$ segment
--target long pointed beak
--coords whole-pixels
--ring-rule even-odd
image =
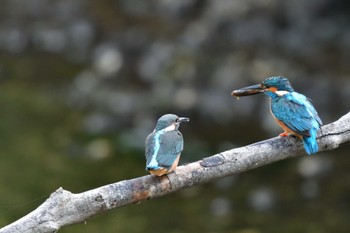
[[[232,91],[231,94],[233,96],[237,97],[253,95],[258,94],[265,92],[265,89],[260,86],[260,84],[255,84],[257,85],[254,85],[246,87],[236,90]]]
[[[179,117],[178,119],[180,120],[178,121],[182,123],[183,122],[188,122],[191,120],[189,118],[185,117]]]

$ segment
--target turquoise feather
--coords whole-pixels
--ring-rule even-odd
[[[317,142],[316,137],[317,132],[322,124],[322,122],[317,113],[314,107],[310,101],[307,97],[301,94],[294,91],[290,86],[285,88],[279,84],[279,91],[283,91],[292,90],[292,92],[288,92],[282,95],[269,91],[263,92],[267,95],[271,97],[271,111],[276,118],[281,121],[289,128],[297,133],[302,136],[303,141],[305,150],[308,154],[313,154],[318,152],[318,146]],[[268,80],[264,80],[265,85],[269,85]]]

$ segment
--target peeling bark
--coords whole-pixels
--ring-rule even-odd
[[[129,180],[126,180],[104,186],[78,194],[74,194],[61,188],[52,193],[48,199],[36,209],[27,215],[7,226],[0,229],[0,233],[20,233],[57,232],[61,227],[85,221],[89,217],[105,212],[111,209],[166,195],[175,191],[211,181],[219,178],[243,172],[249,170],[284,159],[306,154],[301,141],[292,137],[276,137],[270,139],[220,153],[186,165],[179,166],[175,172],[161,177],[149,175]],[[332,150],[350,142],[350,112],[337,121],[323,127],[318,136],[319,151]]]

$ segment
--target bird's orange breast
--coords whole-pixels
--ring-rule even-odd
[[[303,136],[298,133],[289,128],[289,127],[280,120],[276,118],[272,112],[271,113],[272,115],[275,120],[285,132],[292,134],[296,136],[301,139],[302,137]]]
[[[180,156],[181,155],[178,155],[171,167],[168,172],[169,173],[173,171],[177,168],[179,162]]]
[[[162,169],[154,170],[149,170],[150,173],[157,176],[161,176],[167,174],[168,172],[166,168],[160,168]]]
[[[163,168],[156,170],[149,170],[150,173],[157,176],[160,176],[171,173],[173,171],[177,168],[179,162],[180,156],[179,154],[178,156],[170,168],[170,169]]]

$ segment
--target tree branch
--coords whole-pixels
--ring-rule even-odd
[[[104,186],[78,194],[74,194],[61,188],[55,191],[45,202],[32,212],[11,224],[0,229],[0,233],[20,233],[57,232],[61,227],[85,221],[89,217],[105,212],[111,209],[166,195],[175,191],[211,181],[219,178],[239,173],[281,160],[297,156],[305,153],[301,141],[292,137],[277,137],[242,147],[226,151],[183,166],[179,166],[175,172],[165,176],[157,177],[149,175],[129,180],[126,180]],[[318,136],[319,147],[320,151],[331,150],[350,142],[350,112],[337,121],[323,127]]]

